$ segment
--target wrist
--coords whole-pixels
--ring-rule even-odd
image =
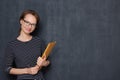
[[[42,67],[42,66],[37,65],[35,66],[39,71]]]
[[[41,67],[38,65],[38,64],[34,66],[39,69]]]

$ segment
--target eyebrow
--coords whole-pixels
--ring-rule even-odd
[[[36,25],[36,23],[32,23],[27,20],[23,19],[24,21],[31,24],[32,25]]]

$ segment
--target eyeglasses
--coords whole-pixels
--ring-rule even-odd
[[[30,23],[30,22],[23,19],[23,21],[24,21],[26,26],[29,26],[36,27],[36,24]]]

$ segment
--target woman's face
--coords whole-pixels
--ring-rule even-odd
[[[25,34],[29,34],[33,32],[35,30],[37,21],[35,17],[35,16],[32,15],[32,14],[28,14],[24,17],[25,18],[20,20],[21,27],[21,31],[25,33]]]

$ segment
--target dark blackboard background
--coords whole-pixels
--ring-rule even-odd
[[[120,1],[118,0],[1,0],[0,5],[0,80],[9,80],[4,71],[4,50],[7,43],[9,41],[13,39],[17,36],[17,33],[19,28],[19,24],[18,20],[20,15],[23,10],[30,9],[36,10],[40,15],[41,17],[41,24],[40,31],[38,35],[38,36],[42,36],[45,41],[47,42],[55,40],[57,41],[57,45],[52,52],[52,53],[49,58],[51,62],[51,66],[47,69],[45,74],[46,80],[120,80],[120,26]]]

